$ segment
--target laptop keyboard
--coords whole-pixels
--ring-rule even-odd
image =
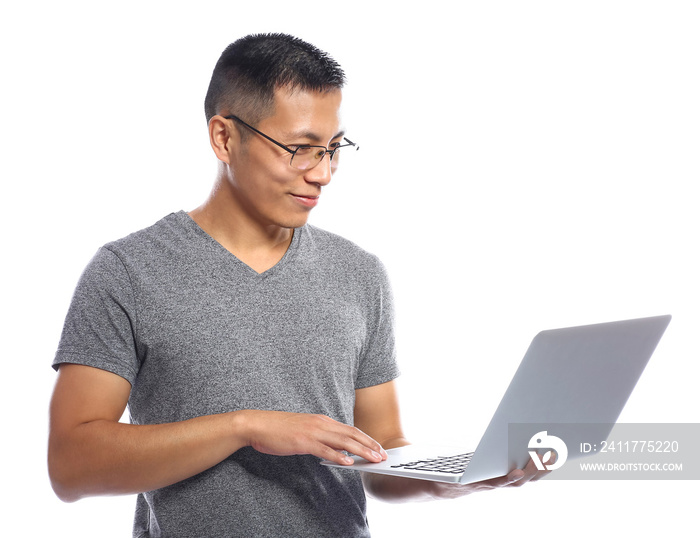
[[[462,474],[471,460],[473,452],[453,456],[422,460],[405,463],[391,466],[394,468],[400,468],[410,470],[428,471],[453,474]]]

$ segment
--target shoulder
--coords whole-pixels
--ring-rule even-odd
[[[369,252],[348,239],[322,229],[307,224],[302,230],[300,250],[310,273],[327,280],[332,280],[335,284],[344,288],[369,297],[382,296],[389,293],[391,288],[388,274],[384,265],[377,255]]]
[[[335,266],[344,266],[355,272],[362,271],[373,273],[385,273],[384,267],[378,256],[367,251],[353,242],[341,236],[308,224],[302,228],[302,242],[306,248],[310,248]]]
[[[187,215],[181,212],[169,214],[152,225],[121,238],[105,244],[103,248],[112,252],[117,255],[137,255],[143,253],[147,253],[151,256],[161,250],[177,247],[187,240],[191,232],[187,225]]]
[[[197,266],[193,263],[196,258],[202,258],[197,249],[206,250],[197,239],[197,233],[187,222],[188,217],[186,213],[180,212],[170,214],[148,227],[137,231],[119,239],[109,242],[100,247],[86,268],[84,275],[105,285],[105,283],[118,281],[120,285],[128,281],[132,287],[143,279],[170,278],[178,274],[182,267]]]

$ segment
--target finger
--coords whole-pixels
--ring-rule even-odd
[[[533,476],[520,469],[517,469],[510,472],[507,476],[507,482],[504,486],[511,487],[520,487],[532,480]]]
[[[352,427],[352,439],[358,443],[362,446],[370,450],[374,454],[378,454],[381,460],[385,460],[388,456],[386,452],[380,443],[362,431],[357,428]]]
[[[337,443],[332,447],[338,450],[344,450],[362,457],[371,461],[380,461],[384,460],[388,457],[386,452],[380,443],[356,427],[347,425],[334,421],[336,427],[331,431],[338,434],[338,438],[329,442]]]
[[[379,443],[357,429],[353,428],[350,430],[341,431],[337,436],[328,438],[326,441],[330,447],[336,450],[342,450],[361,457],[372,462],[379,462],[384,460],[388,457],[386,453]]]
[[[300,450],[343,465],[350,465],[355,462],[346,456],[343,452],[354,454],[373,462],[378,462],[386,459],[387,454],[378,442],[357,428],[342,423],[323,415],[305,416],[305,428],[302,432],[298,432],[299,445],[306,445],[306,449]]]
[[[552,471],[539,471],[535,464],[531,459],[523,470],[527,479],[526,481],[537,481],[544,477],[548,475]],[[548,464],[552,463],[554,459],[554,455],[552,454],[544,464]]]
[[[487,490],[516,485],[524,480],[526,474],[521,470],[517,469],[506,475],[491,479],[478,482],[471,484],[472,488],[478,491]]]
[[[325,460],[327,460],[345,466],[349,466],[354,464],[354,459],[343,452],[335,450],[328,446],[327,445],[319,444],[318,448],[310,453]]]

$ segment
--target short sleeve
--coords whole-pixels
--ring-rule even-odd
[[[75,290],[64,325],[58,349],[52,365],[56,370],[62,363],[72,363],[90,366],[109,371],[124,378],[133,385],[139,369],[135,327],[137,323],[136,303],[131,283],[126,269],[120,259],[109,248],[103,247],[96,254],[84,271]]]
[[[364,388],[384,383],[395,379],[400,373],[397,365],[394,326],[394,306],[393,295],[386,270],[377,257],[372,257],[376,264],[374,269],[369,288],[372,290],[370,320],[367,340],[362,353],[359,370],[355,385],[356,389]]]

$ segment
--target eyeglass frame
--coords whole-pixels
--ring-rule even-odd
[[[338,150],[342,147],[355,147],[357,152],[360,146],[343,136],[343,140],[347,142],[346,144],[338,145],[332,150],[325,146],[304,144],[300,145],[294,150],[281,143],[250,125],[235,115],[224,116],[225,119],[231,119],[240,123],[291,154],[289,165],[298,170],[310,170],[316,167],[322,161],[326,154],[329,154],[329,159],[331,163],[336,152]],[[300,169],[292,166],[293,159],[299,149],[303,149],[305,148],[319,148],[324,150],[324,153],[315,165],[310,168],[304,169]]]

